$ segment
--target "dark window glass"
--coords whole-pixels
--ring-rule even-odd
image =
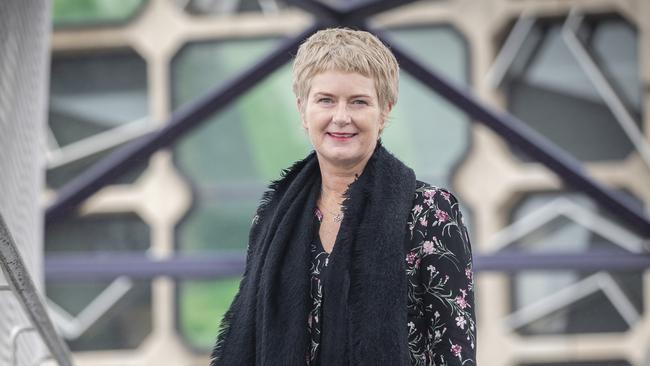
[[[136,215],[131,213],[125,214],[113,214],[91,215],[82,217],[72,216],[47,225],[45,236],[45,253],[111,251],[124,251],[131,252],[147,250],[150,246],[150,233],[149,226]]]
[[[152,124],[148,117],[147,71],[145,61],[131,50],[115,50],[88,54],[54,54],[52,59],[50,89],[49,122],[48,127],[47,182],[50,187],[58,188],[102,158],[111,150],[152,129]],[[120,176],[116,183],[130,183],[140,174],[147,162],[143,161],[134,168]]]
[[[512,305],[515,312],[515,330],[522,335],[595,333],[627,331],[630,326],[644,311],[642,292],[642,272],[591,272],[564,270],[551,271],[521,271],[512,276]],[[503,249],[510,251],[523,251],[531,253],[562,253],[573,254],[602,251],[617,252],[640,252],[644,251],[641,241],[630,240],[635,236],[611,216],[605,213],[585,196],[575,193],[535,193],[527,196],[514,208],[512,220],[516,224],[528,223],[520,227],[524,235],[513,240],[513,244]],[[615,225],[615,229],[607,225]]]
[[[504,85],[510,111],[530,126],[581,161],[602,161],[623,159],[634,151],[634,147],[586,73],[570,50],[562,35],[562,20],[553,21],[545,20],[537,23],[514,63]],[[641,129],[641,89],[638,59],[638,35],[636,29],[621,18],[613,17],[587,19],[579,33],[580,38],[624,103]],[[523,161],[531,161],[528,157],[516,150]]]
[[[76,176],[82,173],[96,163],[100,161],[113,151],[126,144],[119,144],[112,148],[91,154],[52,169],[47,170],[46,175],[47,182],[50,187],[61,187],[71,179]],[[135,182],[137,179],[148,166],[148,159],[141,159],[135,166],[120,173],[118,177],[113,180],[111,184],[127,184]]]

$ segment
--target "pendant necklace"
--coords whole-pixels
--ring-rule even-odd
[[[343,219],[344,215],[343,212],[334,213],[334,212],[327,210],[333,217],[333,221],[337,223],[340,223]]]
[[[340,211],[337,213],[333,212],[328,209],[325,209],[327,212],[333,216],[333,220],[335,223],[339,223],[342,222],[344,215],[345,214],[341,211]],[[321,188],[321,190],[321,197],[322,199],[322,194],[323,192]]]

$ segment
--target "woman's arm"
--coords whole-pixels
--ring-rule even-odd
[[[417,288],[410,293],[418,303],[419,312],[424,316],[423,337],[426,341],[424,346],[427,359],[438,365],[459,365],[470,366],[475,365],[476,343],[476,333],[471,246],[467,230],[464,224],[457,199],[449,192],[443,189],[423,185],[418,191],[410,222],[411,235],[413,245],[407,255],[407,272],[417,276]]]

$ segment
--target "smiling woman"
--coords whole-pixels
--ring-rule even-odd
[[[220,333],[212,354],[212,365],[424,365],[435,364],[471,366],[475,364],[475,326],[471,246],[457,200],[450,192],[417,180],[414,172],[385,149],[380,140],[386,119],[397,99],[398,65],[392,53],[371,33],[343,29],[328,29],[315,33],[300,48],[294,62],[294,91],[301,121],[315,151],[285,171],[282,178],[272,184],[258,209],[250,232],[245,273],[237,295],[222,322]]]
[[[356,73],[348,73],[332,70],[315,75],[311,82],[312,87],[304,103],[298,98],[298,105],[301,112],[302,125],[307,132],[318,157],[320,166],[325,166],[325,171],[362,171],[373,152],[380,134],[385,125],[384,117],[389,111],[383,111],[379,105],[373,79]]]

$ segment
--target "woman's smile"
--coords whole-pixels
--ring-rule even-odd
[[[338,141],[349,141],[357,135],[356,133],[343,133],[331,132],[327,132],[326,135]]]
[[[321,163],[339,169],[361,171],[374,150],[380,134],[384,126],[384,114],[380,107],[374,80],[361,74],[330,70],[315,75],[311,81],[311,87],[306,100],[298,100],[302,113],[303,126],[307,132]]]

